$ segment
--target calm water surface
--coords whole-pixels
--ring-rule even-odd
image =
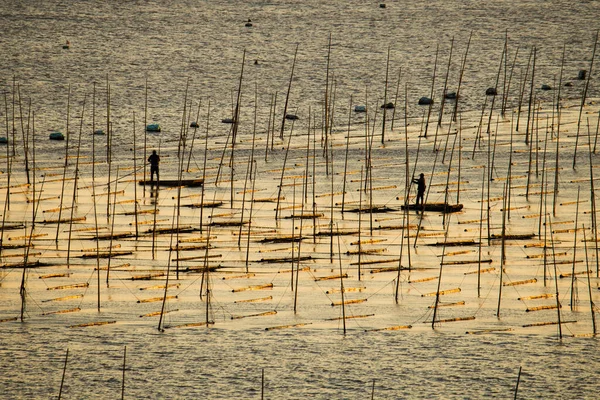
[[[540,84],[557,85],[564,48],[564,80],[574,84],[563,89],[563,98],[578,99],[586,82],[574,80],[579,70],[589,68],[600,11],[599,2],[543,1],[473,1],[388,2],[332,1],[8,1],[0,3],[0,85],[6,93],[8,113],[2,106],[2,120],[12,115],[13,83],[18,83],[23,104],[31,104],[35,113],[37,156],[46,176],[61,175],[56,163],[65,149],[46,140],[48,131],[79,132],[82,106],[86,101],[83,128],[92,132],[92,89],[96,83],[96,127],[106,128],[106,89],[110,83],[114,158],[121,168],[130,172],[134,112],[140,139],[144,122],[146,81],[148,93],[147,122],[160,122],[164,133],[147,137],[149,146],[162,149],[165,177],[177,170],[174,162],[184,105],[191,103],[193,118],[200,101],[203,121],[210,105],[209,181],[213,181],[229,127],[219,120],[231,117],[245,53],[240,122],[242,141],[236,188],[241,193],[256,109],[258,131],[264,135],[272,101],[277,93],[278,130],[296,47],[298,51],[287,111],[301,116],[294,130],[306,132],[309,113],[318,120],[322,114],[329,39],[331,35],[330,82],[335,81],[334,126],[344,131],[350,102],[376,109],[383,103],[388,49],[390,54],[388,99],[400,104],[406,95],[413,155],[424,110],[416,105],[418,98],[430,95],[437,50],[434,97],[440,100],[449,63],[448,90],[455,91],[470,35],[459,108],[471,130],[464,149],[471,149],[486,89],[495,85],[505,40],[508,36],[508,69],[515,62],[507,109],[516,108],[531,52],[536,47],[535,93],[541,101],[550,102],[557,91],[541,92]],[[512,398],[521,366],[519,398],[597,398],[598,342],[594,337],[559,338],[556,325],[532,330],[520,329],[522,324],[554,320],[555,314],[524,313],[516,297],[554,292],[553,286],[518,289],[507,296],[501,318],[495,317],[498,274],[485,276],[481,300],[463,271],[448,274],[447,288],[461,287],[467,306],[459,312],[442,311],[443,319],[477,314],[477,319],[430,329],[432,299],[420,295],[437,291],[435,282],[413,287],[406,281],[438,275],[439,253],[420,245],[414,263],[430,269],[404,276],[400,303],[392,302],[394,275],[365,274],[368,302],[349,311],[354,317],[374,312],[374,318],[354,318],[343,336],[339,308],[328,305],[339,297],[324,295],[339,283],[315,284],[312,274],[302,280],[299,313],[293,314],[293,298],[283,264],[270,268],[256,263],[257,277],[244,282],[214,278],[213,326],[156,331],[156,318],[139,318],[142,314],[156,311],[158,303],[140,304],[135,300],[162,295],[160,290],[145,292],[118,274],[110,288],[102,288],[103,310],[96,313],[95,261],[72,268],[70,276],[51,283],[38,278],[44,273],[65,272],[64,265],[29,273],[30,296],[26,321],[0,323],[0,379],[3,398],[46,398],[58,396],[66,348],[69,352],[63,398],[117,398],[121,393],[123,350],[127,345],[126,398],[260,398],[262,369],[265,374],[265,398],[302,398],[353,399],[373,398]],[[198,297],[200,274],[191,274],[181,281],[178,300],[168,302],[167,327],[204,320],[204,303]],[[376,185],[403,184],[402,162],[393,163],[404,150],[396,134],[387,148],[377,147]],[[482,149],[461,178],[472,183],[462,200],[468,206],[463,220],[479,218],[481,169],[487,158]],[[21,269],[3,271],[0,289],[1,319],[18,316]],[[149,259],[149,237],[134,243],[123,242],[124,248],[135,247],[137,254],[116,263],[131,262],[138,270],[164,268],[170,239],[162,237],[159,259]],[[262,197],[276,196],[285,143],[279,140],[269,163],[259,164]],[[229,273],[242,274],[245,252],[236,248],[235,228],[228,228],[216,241]],[[561,295],[566,320],[577,320],[564,336],[591,332],[586,286],[579,285],[580,308],[568,312],[568,295]],[[540,276],[541,266],[524,260],[526,252],[519,243],[508,250],[513,281]],[[337,266],[329,264],[329,241],[303,245],[303,251],[322,259],[310,265],[315,276],[335,273]],[[81,299],[64,303],[42,301],[64,295],[46,289],[54,285],[90,282]],[[249,292],[243,300],[272,295],[271,303],[235,303],[234,288],[274,282],[273,292]],[[63,230],[58,250],[49,240],[39,244],[43,256],[64,262],[66,234]],[[565,170],[561,183],[589,177],[587,153],[581,152],[579,171]],[[358,179],[364,156],[358,135],[350,154],[353,179]],[[80,146],[89,163],[81,167],[84,183],[91,184],[91,135],[85,135]],[[497,177],[506,175],[510,123],[505,123],[498,158],[503,163]],[[273,228],[272,204],[256,208],[257,229]],[[524,219],[517,210],[512,226],[515,233],[537,231],[537,220]],[[23,196],[8,214],[10,221],[31,221]],[[296,172],[301,175],[305,152],[299,143],[289,153]],[[83,197],[77,212],[89,218],[83,228],[91,226],[92,196]],[[162,218],[171,218],[172,192],[161,191]],[[570,166],[574,127],[571,115],[564,164]],[[453,227],[455,237],[470,236],[478,223]],[[432,151],[420,158],[419,167],[427,171],[437,162]],[[275,310],[278,316],[231,320],[236,316]],[[397,252],[400,233],[378,234]],[[68,328],[76,324],[103,320],[118,323],[100,327]],[[376,199],[394,206],[399,190],[383,193]],[[13,171],[13,182],[24,183],[22,156]],[[514,175],[527,173],[527,156],[520,153]],[[594,74],[587,94],[592,98],[600,96],[600,86]],[[440,234],[440,217],[425,219],[427,229]],[[577,213],[572,203],[558,219],[567,224]],[[334,156],[341,166],[344,138],[340,132]],[[211,187],[217,199],[228,201],[229,189]],[[360,134],[364,115],[351,115],[352,127]],[[94,240],[77,240],[76,251],[95,247]],[[410,324],[412,329],[371,332],[367,330]],[[289,256],[289,244],[273,247],[273,255]],[[498,269],[498,245],[485,250]],[[45,193],[58,195],[61,187],[56,182],[45,185]],[[298,328],[266,331],[266,326],[308,324]],[[253,244],[252,260],[271,256]],[[578,188],[574,183],[562,193],[572,201]],[[40,315],[79,306],[78,313]],[[319,193],[327,193],[329,184],[324,178],[317,183]],[[133,198],[133,185],[122,185],[126,198]],[[108,166],[101,164],[96,175],[105,180]],[[186,222],[198,218],[198,210],[185,212]],[[499,226],[501,202],[496,202],[495,228]],[[194,154],[193,167],[201,167],[202,153]],[[502,182],[497,182],[491,197],[502,194]],[[395,124],[403,125],[404,111],[397,111]],[[339,226],[357,227],[354,216]],[[283,222],[282,232],[292,232],[291,221]],[[326,210],[329,198],[321,198],[318,206]],[[291,206],[292,191],[286,188],[287,206]],[[124,218],[117,228],[132,230]],[[39,228],[52,237],[55,227]],[[71,91],[67,129],[67,91]],[[494,333],[465,334],[492,328]],[[597,110],[589,109],[592,127]],[[153,201],[145,197],[143,207],[150,208]],[[561,293],[567,293],[568,284],[561,281]],[[521,190],[517,206],[526,204]],[[537,199],[528,212],[539,211]],[[349,199],[359,201],[356,189]],[[68,39],[71,49],[61,48]],[[251,18],[253,27],[243,26]]]

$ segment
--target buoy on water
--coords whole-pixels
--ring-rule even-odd
[[[63,133],[56,131],[58,132],[54,132],[50,133],[49,138],[51,140],[64,140],[65,138]]]
[[[354,107],[354,111],[357,112],[366,112],[366,106],[361,105],[357,105]]]
[[[285,118],[288,120],[297,120],[300,118],[296,115],[292,114],[286,114]]]
[[[394,109],[395,107],[394,103],[390,102],[383,104],[381,106],[382,109]]]
[[[245,27],[252,27],[253,25],[250,19],[247,19],[249,20],[245,23]]]
[[[418,102],[419,105],[428,105],[433,104],[433,99],[429,98],[424,96],[425,97],[421,97]]]
[[[497,95],[497,89],[493,87],[491,87],[486,90],[485,94],[489,96],[493,96]]]
[[[96,135],[105,135],[105,132],[103,130],[99,129],[98,129],[93,132],[95,136]]]
[[[199,124],[195,121],[193,122],[191,122],[190,127],[195,128],[199,128]]]
[[[552,90],[552,87],[546,84],[544,84],[541,86],[541,90],[547,91]]]
[[[8,144],[8,138],[6,137],[0,137],[0,144]]]
[[[150,124],[146,126],[146,131],[151,132],[161,132],[161,128],[160,124]]]

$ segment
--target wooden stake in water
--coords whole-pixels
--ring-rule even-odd
[[[60,230],[60,223],[63,205],[64,191],[66,177],[66,173],[68,165],[69,139],[70,136],[69,131],[69,124],[70,102],[70,96],[71,88],[70,84],[68,88],[67,105],[67,113],[66,134],[65,155],[65,159],[63,171],[63,175],[61,189],[59,211],[58,220],[56,233],[55,242],[58,243],[58,238]]]
[[[516,384],[514,396],[514,400],[516,400],[517,399],[518,391],[520,380],[522,368],[520,365]]]
[[[343,183],[342,192],[342,196],[341,215],[343,220],[345,202],[346,184],[347,171],[348,159],[349,148],[350,130],[351,126],[352,106],[352,95],[350,98],[348,124],[346,142],[345,158],[344,165]],[[314,181],[314,174],[313,179]]]
[[[465,52],[462,63],[461,70],[459,76],[459,80],[456,95],[452,120],[456,122],[456,117],[458,113],[458,104],[460,100],[460,88],[461,90],[463,76],[466,64],[467,57],[468,53],[473,32],[471,31],[467,44]]]
[[[341,256],[341,249],[340,242],[339,227],[338,230],[337,240],[338,244],[338,255],[340,275],[340,286],[341,298],[342,312],[343,328],[343,332],[345,336],[346,334],[346,325],[345,302],[344,289],[343,278],[343,274]],[[336,223],[336,227],[337,229],[337,225]]]
[[[583,109],[587,97],[587,93],[592,73],[599,33],[600,31],[597,31],[593,49],[592,56],[586,82],[582,96],[579,114],[577,128],[576,138],[574,150],[573,163],[573,170],[576,165],[576,159],[578,143],[580,129],[581,119]]]
[[[58,398],[60,400],[62,396],[62,394],[64,383],[66,373],[68,358],[69,353],[69,349],[67,348],[64,365],[63,370],[60,387],[59,391]]]
[[[587,241],[586,234],[585,225],[583,225],[584,239],[584,246],[586,257],[586,269],[588,288],[589,300],[591,311],[591,315],[593,332],[594,336],[597,334],[596,328],[595,313],[595,306],[593,300],[591,285],[589,265],[588,260]]]
[[[386,69],[385,85],[384,92],[384,102],[383,111],[382,128],[382,132],[381,143],[384,144],[385,142],[385,131],[386,119],[387,101],[388,79],[389,66],[390,54],[390,47],[388,46],[387,56]]]
[[[435,82],[437,66],[437,63],[439,51],[439,42],[436,46],[436,51],[434,64],[434,68],[432,76],[432,83],[431,88],[430,99],[433,99],[433,97]],[[428,128],[429,124],[430,117],[433,105],[433,101],[429,103],[426,122],[425,129],[423,136],[427,137]],[[436,147],[435,142],[434,141],[434,152]]]
[[[117,190],[119,175],[119,168],[117,167],[115,182],[114,198],[113,203],[113,207],[111,227],[110,235],[109,254],[107,268],[106,282],[107,288],[109,285],[109,280],[110,270],[112,255],[113,244],[114,234],[114,225],[116,217],[115,212]],[[110,192],[108,196],[110,198]]]
[[[81,139],[83,130],[83,125],[85,108],[87,96],[87,94],[84,98],[82,108],[80,128],[78,138],[76,158],[75,172],[73,190],[71,206],[68,238],[67,261],[67,268],[71,267],[70,266],[70,258],[72,231],[73,219],[75,207],[76,198],[77,194],[77,185],[79,177],[79,163],[81,143]]]
[[[573,255],[572,271],[571,276],[571,294],[570,301],[571,311],[574,311],[574,304],[575,300],[574,295],[575,273],[576,256],[577,244],[578,218],[579,210],[579,205],[580,187],[578,186],[577,198],[575,218],[574,231]]]
[[[298,49],[298,43],[295,50],[295,51],[290,77],[287,93],[284,107],[282,120],[280,132],[280,139],[283,140],[283,136],[286,118],[287,111],[289,100],[291,89],[295,66]]]
[[[136,136],[136,123],[135,112],[133,112],[133,151],[134,185],[134,213],[135,235],[136,239],[139,235],[138,222],[138,210],[137,179],[137,159]]]
[[[506,260],[506,252],[505,248],[506,238],[506,208],[507,188],[505,183],[503,193],[503,213],[502,228],[501,235],[502,233],[501,246],[500,274],[499,279],[499,292],[498,296],[497,317],[500,318],[500,310],[502,294],[503,278],[503,273],[504,267]]]
[[[125,380],[126,362],[126,358],[127,348],[128,347],[124,346],[123,360],[122,375],[121,398],[122,400],[124,399],[125,387]]]

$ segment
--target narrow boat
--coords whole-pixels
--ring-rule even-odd
[[[49,138],[51,140],[64,140],[65,138],[64,134],[61,132],[57,132],[59,131],[50,133]]]
[[[161,132],[161,128],[160,124],[150,124],[146,126],[146,131],[151,132]]]
[[[176,187],[180,186],[185,187],[198,187],[203,185],[203,179],[188,179],[176,180],[178,179],[171,180],[167,179],[167,180],[152,181],[148,180],[143,180],[139,181],[139,185],[146,186],[144,185],[153,186],[157,185],[164,187]]]
[[[427,211],[447,213],[452,213],[457,212],[462,210],[464,204],[458,204],[436,203],[425,203],[424,205],[420,205],[410,204],[406,206],[402,205],[402,209],[414,210],[419,211]]]

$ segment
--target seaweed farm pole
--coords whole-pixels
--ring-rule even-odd
[[[145,94],[144,117],[144,145],[143,160],[144,164],[143,173],[143,181],[146,182],[146,176],[147,162],[146,164],[147,156],[147,120],[148,98],[148,79],[146,74],[145,81]],[[145,185],[144,183],[144,197],[145,195]]]
[[[486,179],[486,167],[484,164],[483,168],[482,179],[481,202],[480,212],[479,229],[478,257],[477,287],[477,293],[479,298],[481,294],[480,292],[481,288],[481,266],[482,256],[481,252],[482,248],[483,224],[483,218],[484,198]],[[488,204],[487,212],[489,217],[489,203]],[[488,230],[489,228],[489,218],[488,219]],[[489,236],[489,230],[488,232],[488,238]]]
[[[81,139],[83,128],[83,124],[85,108],[87,98],[86,94],[83,101],[81,117],[80,128],[78,138],[74,180],[73,191],[70,213],[69,230],[68,236],[67,257],[67,268],[71,267],[70,266],[70,259],[72,231],[73,219],[76,199],[77,193],[77,185],[79,177],[79,162],[81,143]]]
[[[598,259],[599,254],[597,232],[596,209],[594,181],[593,166],[593,161],[592,154],[590,148],[589,155],[590,181],[590,188],[591,210],[591,217],[592,231],[594,235],[594,239],[596,256],[596,277],[598,277],[600,273],[600,263]],[[588,135],[588,146],[591,146],[591,140]]]
[[[63,171],[63,175],[61,189],[59,212],[55,241],[57,244],[60,228],[60,222],[62,213],[64,192],[66,173],[68,165],[69,138],[70,136],[68,129],[69,129],[70,98],[71,88],[70,84],[68,88],[67,105],[67,113],[66,134],[65,159]]]
[[[280,200],[283,182],[284,175],[287,161],[289,150],[291,143],[291,139],[293,134],[292,130],[289,137],[283,164],[282,168],[282,172],[278,189],[277,201],[276,205],[275,214],[275,220],[279,219],[278,218]]]
[[[136,157],[137,159],[136,136],[136,127],[135,110],[133,113],[133,147],[134,155],[133,153],[134,181],[134,213],[135,233],[136,239],[139,235],[138,222],[138,206],[137,183],[137,162]]]
[[[111,159],[111,132],[110,127],[111,129],[110,112],[110,95],[111,97],[110,91],[109,78],[107,73],[106,80],[106,93],[107,109],[106,128],[107,144],[106,155],[108,164],[110,165]]]
[[[338,243],[338,255],[340,274],[340,288],[341,296],[342,312],[343,328],[343,332],[345,336],[346,334],[346,324],[345,303],[344,292],[343,275],[341,255],[340,237],[339,232],[339,227],[338,229],[337,241]],[[337,225],[336,223],[336,227],[337,229]]]
[[[332,169],[331,178],[331,193],[330,214],[330,263],[333,263],[333,235],[334,213],[334,169],[333,146],[333,139],[332,137],[330,142],[331,158],[331,171]],[[329,149],[326,150],[329,151]]]
[[[268,161],[269,141],[270,137],[270,133],[271,121],[273,109],[273,95],[271,95],[271,103],[269,106],[269,113],[267,126],[266,133],[266,138],[265,155],[264,159],[265,163]]]
[[[573,307],[575,299],[574,298],[575,270],[576,259],[577,241],[578,222],[579,204],[580,188],[578,185],[577,200],[575,218],[575,222],[573,250],[573,261],[572,265],[571,284],[571,294],[570,301],[571,311],[574,311],[574,307]]]
[[[292,245],[291,264],[291,277],[290,275],[291,283],[291,290],[294,291],[294,262],[295,248],[294,244],[295,230],[295,224],[294,211],[296,206],[295,201],[296,203],[296,182],[294,178],[293,182],[292,195],[292,220],[291,241]]]
[[[308,199],[308,187],[309,165],[310,150],[311,128],[311,106],[309,106],[308,116],[307,133],[306,156],[305,165],[305,169],[304,174],[306,177],[303,184],[304,186],[304,195],[303,200],[305,203]],[[314,222],[314,215],[313,216],[313,224]],[[314,214],[314,209],[312,213]]]
[[[588,89],[593,67],[596,50],[598,40],[598,36],[600,31],[597,31],[593,49],[592,56],[590,64],[590,71],[589,69],[586,82],[582,96],[578,119],[576,137],[574,152],[573,161],[573,170],[576,165],[576,157],[580,130],[581,120],[583,108],[585,104]]]
[[[17,85],[17,90],[19,101],[19,106],[20,120],[21,130],[23,142],[24,158],[25,170],[26,174],[27,184],[30,184],[30,173],[28,159],[28,138],[25,137],[24,122],[23,114],[22,109],[22,101],[20,91],[20,85]],[[29,116],[31,112],[31,100],[29,100],[28,120],[27,135],[28,137],[29,129]]]
[[[594,304],[592,294],[590,277],[590,273],[588,260],[587,243],[585,225],[583,225],[584,241],[584,245],[586,257],[586,270],[588,285],[588,291],[590,303],[592,323],[593,333],[595,337],[597,332],[596,329],[596,325],[594,308]]]
[[[458,138],[459,145],[458,148],[458,172],[457,193],[457,200],[456,198],[457,205],[460,201],[460,189],[461,177],[462,155],[462,121],[462,115],[459,121]]]
[[[390,47],[388,46],[387,56],[386,69],[385,85],[384,92],[384,104],[383,109],[382,130],[382,136],[381,141],[382,145],[384,144],[385,140],[385,131],[386,119],[387,101],[388,81],[389,65],[390,51]]]
[[[491,103],[490,107],[490,111],[488,119],[487,130],[488,139],[490,139],[491,131],[491,125],[492,117],[494,109],[495,101],[497,94],[493,94]],[[495,88],[499,87],[498,86],[501,73],[502,69],[503,60],[505,59],[506,54],[504,50],[503,50],[496,78]]]
[[[282,120],[280,134],[280,139],[284,140],[283,139],[283,134],[285,125],[287,109],[290,95],[295,66],[298,49],[298,43],[295,50],[294,56],[289,83],[285,102]]]
[[[313,223],[313,243],[316,244],[316,208],[316,155],[316,144],[317,142],[315,125],[316,127],[316,117],[313,117],[312,128],[313,135],[312,146],[313,146],[312,151],[312,201]],[[311,120],[308,121],[309,127],[311,126]]]
[[[460,88],[461,90],[463,76],[466,64],[467,57],[469,49],[472,36],[472,32],[471,30],[470,34],[463,59],[461,68],[459,76],[459,80],[457,88],[455,104],[454,103],[454,108],[452,120],[456,122],[456,117],[458,110],[458,103],[460,99]]]
[[[564,60],[566,48],[566,45],[563,45],[563,50],[560,73],[559,78],[559,82],[556,106],[557,117],[556,140],[556,153],[554,182],[554,186],[553,193],[554,191],[553,204],[553,215],[556,216],[556,205],[558,200],[559,180],[559,151],[560,133],[561,113],[561,109],[560,105],[561,99],[560,95],[561,91],[563,71],[564,67]]]
[[[350,133],[351,127],[352,105],[352,96],[351,94],[350,99],[347,135],[346,140],[345,159],[344,164],[343,185],[342,189],[341,216],[343,220],[345,202],[346,185],[347,179],[347,167],[348,163],[349,143]],[[314,174],[313,179],[314,181]],[[393,124],[393,119],[392,122]]]
[[[107,288],[109,285],[109,278],[110,270],[112,255],[113,242],[114,234],[114,225],[116,217],[115,213],[116,201],[117,189],[118,183],[119,167],[117,167],[115,182],[114,197],[112,206],[113,208],[111,226],[110,236],[109,249],[107,269],[106,282]],[[107,196],[110,197],[110,192]]]
[[[508,100],[509,93],[515,66],[519,51],[519,47],[517,46],[514,57],[507,83],[505,90],[503,92],[503,102],[501,112],[501,116],[505,116],[506,108]],[[508,58],[508,54],[507,52],[507,56]]]
[[[449,219],[445,227],[444,240],[444,244],[442,248],[442,254],[440,262],[440,267],[438,279],[438,282],[434,307],[434,311],[432,319],[432,323],[431,325],[432,329],[435,329],[435,325],[440,295],[441,284],[443,268],[444,260],[446,245],[448,237],[448,233],[450,225]]]
[[[66,373],[68,358],[69,353],[69,349],[67,348],[64,364],[63,370],[60,387],[58,396],[58,400],[60,400],[62,396],[62,392],[64,384],[64,381]]]
[[[7,187],[10,188],[11,174],[11,167],[10,146],[6,145],[7,179]],[[9,109],[7,99],[7,95],[5,91],[4,95],[6,115],[6,122],[7,138],[10,137],[9,131],[10,127],[9,120]],[[3,222],[6,215],[6,211],[10,209],[10,190],[7,190],[6,195],[5,209],[3,215]],[[3,226],[4,228],[4,221]]]
[[[254,175],[252,182],[251,198],[249,215],[248,228],[247,238],[246,251],[246,273],[250,272],[249,271],[249,257],[250,241],[252,221],[252,217],[254,198],[254,194],[257,170],[256,164],[256,160],[253,159],[254,167],[253,171]],[[292,245],[293,247],[293,242]]]
[[[324,121],[325,137],[327,141],[327,131],[329,127],[329,77],[330,65],[331,43],[331,31],[329,34],[328,48],[326,68],[325,94],[324,101],[324,111],[325,123]],[[283,138],[283,132],[281,132],[281,138]],[[287,106],[287,97],[286,99],[286,108]],[[285,118],[285,109],[284,111],[284,120]],[[291,78],[290,80],[290,86],[291,84]],[[289,90],[288,95],[289,97]]]
[[[194,131],[191,142],[189,152],[187,166],[185,170],[189,172],[190,165],[192,153],[193,151],[193,147],[195,140],[196,134],[199,127],[198,121],[200,116],[201,102],[200,100],[198,104],[198,109],[197,113],[194,127]]]
[[[30,249],[32,248],[32,242],[34,227],[34,223],[39,206],[40,201],[43,190],[43,184],[45,181],[45,177],[44,179],[37,202],[35,198],[32,206],[35,210],[31,230],[29,237],[27,239],[27,228],[25,225],[25,237],[27,240],[27,244],[25,247],[23,269],[21,284],[20,288],[21,302],[21,308],[20,319],[23,323],[26,301],[26,289],[25,285],[26,281],[27,267]]]
[[[503,278],[503,272],[506,259],[506,248],[505,250],[506,242],[506,210],[507,188],[505,183],[503,193],[503,207],[502,226],[501,235],[502,233],[501,244],[501,254],[500,265],[499,288],[498,298],[497,313],[496,315],[499,319],[500,315],[500,310],[502,294]]]
[[[96,82],[93,83],[92,108],[92,177],[92,194],[94,210],[94,223],[96,239],[96,261],[97,283],[97,309],[100,313],[100,275],[99,252],[99,235],[98,224],[97,207],[95,187],[96,187],[95,182],[95,126],[96,86]]]
[[[436,46],[436,51],[434,64],[434,68],[432,78],[432,83],[431,88],[430,99],[433,99],[433,97],[435,82],[437,66],[438,55],[439,51],[439,42]],[[431,101],[428,107],[427,117],[425,126],[425,130],[423,135],[426,139],[429,123],[430,117],[433,105],[433,101]],[[436,143],[434,141],[434,145],[433,148],[435,152],[436,147]]]
[[[204,199],[206,180],[206,165],[207,161],[208,141],[209,128],[210,114],[210,98],[208,103],[206,127],[205,142],[204,150],[203,167],[202,185],[201,192],[200,215],[200,224],[199,228],[201,235],[203,228],[203,217]]]
[[[299,280],[299,275],[301,255],[302,232],[303,228],[304,212],[305,202],[302,201],[301,209],[299,234],[298,241],[298,255],[296,269],[295,285],[294,298],[294,315],[297,311],[297,300],[299,288],[298,282]],[[293,256],[292,258],[292,267],[293,265]],[[307,179],[306,175],[303,179]],[[293,240],[292,242],[292,249],[293,247]],[[304,191],[304,184],[303,189]],[[293,271],[293,266],[292,269]]]
[[[361,238],[362,233],[361,229],[362,213],[362,188],[359,191],[359,195],[358,218],[358,279],[360,282],[361,276],[361,255],[362,251],[361,249],[362,245]],[[362,187],[363,176],[363,167],[361,167],[361,175],[360,184]]]
[[[525,136],[525,144],[529,144],[529,125],[531,116],[532,106],[534,102],[534,95],[533,90],[534,86],[535,70],[536,58],[537,50],[535,46],[533,49],[533,54],[532,73],[531,78],[530,93],[528,109],[527,124]]]
[[[245,206],[247,187],[248,180],[251,173],[252,156],[249,154],[247,165],[242,197],[241,214],[239,227],[238,238],[238,249],[240,249],[241,243],[241,238],[243,225]]]
[[[273,151],[274,147],[274,139],[275,135],[274,131],[275,127],[275,117],[277,101],[277,91],[276,91],[274,96],[273,105],[273,116],[271,120],[271,124],[270,128],[271,132],[271,151]]]
[[[518,132],[519,130],[519,126],[522,104],[528,75],[532,57],[534,51],[532,49],[529,55],[528,60],[527,66],[525,70],[525,74],[519,93],[519,99],[518,103],[517,112],[516,131]]]
[[[126,364],[126,360],[127,346],[124,346],[123,360],[122,375],[121,397],[121,400],[125,399],[124,398],[125,388],[125,378]]]
[[[520,365],[516,385],[515,387],[514,400],[517,400],[517,397],[520,380],[522,368]]]
[[[172,233],[170,237],[169,250],[167,264],[167,270],[163,298],[158,326],[158,330],[162,332],[165,330],[161,328],[162,324],[165,306],[166,301],[167,297],[167,292],[169,285],[169,280],[171,264],[171,254],[173,246],[172,247],[173,237]],[[174,207],[173,214],[173,222],[174,222],[176,210]],[[208,279],[207,281],[207,294],[208,292]],[[205,271],[208,272],[208,267]],[[208,243],[207,248],[208,250]]]
[[[557,273],[556,261],[556,257],[554,245],[554,241],[552,229],[552,222],[550,217],[550,226],[551,240],[553,252],[554,276],[555,283],[557,316],[558,320],[559,337],[562,341],[562,326],[560,308],[561,308],[559,295],[558,282],[559,277]]]
[[[397,83],[395,97],[394,104],[394,108],[392,114],[391,129],[393,132],[394,126],[395,116],[396,110],[396,106],[398,99],[400,85],[402,69],[403,68],[399,68],[398,78]]]
[[[32,134],[31,138],[32,148],[32,160],[33,178],[32,183],[33,193],[33,197],[35,200],[36,186],[36,173],[35,175],[36,168],[35,145],[35,110],[32,113]],[[35,207],[32,207],[32,228],[35,227]],[[1,237],[0,239],[0,247],[1,245]]]
[[[440,127],[442,123],[443,114],[446,96],[447,89],[447,85],[450,71],[452,56],[453,51],[454,37],[451,37],[451,44],[449,56],[446,73],[444,83],[441,102],[438,121],[438,127]],[[436,141],[437,139],[437,134],[438,130],[436,126]]]

